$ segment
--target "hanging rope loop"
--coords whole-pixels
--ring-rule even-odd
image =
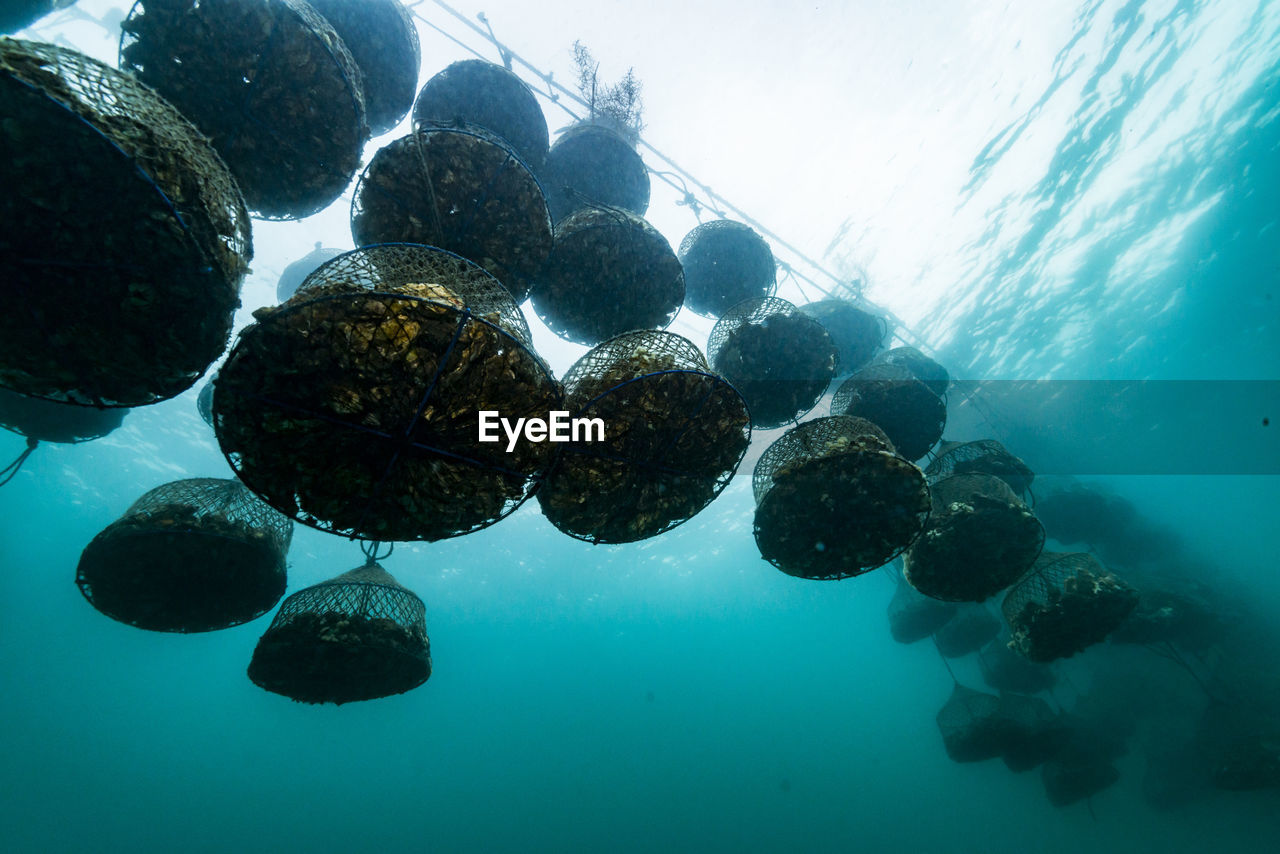
[[[8,484],[17,474],[27,459],[39,444],[39,440],[35,438],[29,437],[26,440],[26,448],[12,463],[0,470],[0,487]]]
[[[389,557],[394,548],[394,543],[369,540],[362,540],[360,543],[360,548],[362,552],[366,557],[366,562],[365,566],[372,566],[379,562]],[[385,552],[380,550],[385,546]]]

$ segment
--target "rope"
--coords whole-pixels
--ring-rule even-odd
[[[0,487],[7,485],[17,474],[25,462],[39,444],[39,440],[28,436],[26,443],[26,448],[15,460],[3,469],[0,469],[0,474],[3,478],[0,482]]]

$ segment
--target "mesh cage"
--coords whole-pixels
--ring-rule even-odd
[[[950,380],[949,374],[943,366],[914,348],[905,346],[891,349],[883,353],[877,361],[887,364],[900,366],[907,369],[911,374],[925,384],[935,395],[942,397],[947,390]]]
[[[1013,634],[1008,646],[1032,661],[1046,662],[1071,656],[1102,640],[1125,621],[1138,603],[1138,593],[1099,563],[1090,553],[1045,553],[1038,558],[1033,568],[1005,597],[1001,608]]]
[[[428,80],[419,94],[414,107],[415,128],[453,127],[460,121],[484,128],[500,137],[511,146],[535,173],[543,167],[549,149],[549,132],[545,116],[532,91],[519,76],[500,65],[479,59],[456,61]]]
[[[891,634],[897,643],[910,644],[931,636],[945,625],[956,613],[957,605],[926,597],[908,585],[900,582],[888,606],[888,618]]]
[[[23,436],[45,442],[62,443],[80,443],[104,437],[120,426],[128,410],[122,409],[97,409],[81,406],[75,406],[26,396],[0,389],[0,426]]]
[[[650,181],[647,168],[634,146],[615,130],[600,124],[582,122],[566,130],[550,148],[541,177],[553,221],[557,223],[583,207],[609,206],[622,209],[641,217],[646,212],[650,201]]]
[[[961,763],[981,761],[998,757],[1005,751],[1011,728],[1000,712],[1000,697],[977,691],[956,683],[948,700],[937,714],[936,720],[948,757],[953,761]]]
[[[566,405],[576,417],[601,419],[604,441],[572,441],[564,445],[562,455],[537,495],[544,514],[561,532],[596,543],[623,543],[655,536],[688,520],[710,503],[730,481],[749,445],[751,432],[745,402],[723,379],[709,372],[704,358],[692,342],[672,333],[643,331],[627,333],[599,345],[574,364],[565,377]]]
[[[4,6],[0,8],[0,34],[14,33],[32,25],[41,18],[57,10],[72,5],[76,0],[6,0]]]
[[[1001,479],[985,475],[956,475],[931,483],[932,513],[928,527],[904,554],[904,576],[912,586],[926,595],[946,601],[983,601],[1013,583],[1031,567],[1043,547],[1044,531],[1036,517]]]
[[[489,132],[474,128],[420,129],[389,144],[377,152],[357,183],[352,209],[352,232],[357,246],[387,242],[407,242],[436,246],[457,253],[481,266],[505,285],[519,304],[527,296],[532,276],[541,268],[552,248],[552,231],[545,200],[537,180],[511,148]]]
[[[345,249],[325,248],[318,243],[313,251],[286,266],[277,283],[277,302],[283,303],[292,297],[305,279],[321,265],[345,253]]]
[[[283,307],[257,311],[260,322],[246,329],[216,378],[213,423],[221,448],[246,484],[283,513],[321,530],[373,540],[436,540],[467,533],[497,522],[525,500],[554,457],[551,443],[519,442],[509,454],[503,441],[479,442],[480,411],[496,411],[506,418],[545,418],[562,403],[559,386],[539,358],[526,346],[513,318],[519,316],[502,287],[466,261],[430,247],[372,247],[345,255],[317,271]],[[433,257],[410,272],[427,280],[388,288],[365,275],[388,256],[387,275],[406,277],[400,263],[408,252]],[[471,305],[478,275],[490,283],[482,292],[502,299]]]
[[[201,388],[198,394],[197,401],[197,411],[202,420],[212,428],[213,422],[212,408],[213,398],[213,380],[209,379]]]
[[[862,367],[871,360],[883,345],[888,333],[888,325],[883,315],[876,313],[860,301],[837,298],[831,298],[800,306],[800,310],[823,325],[837,347],[839,368],[842,373],[850,373]]]
[[[233,173],[250,208],[266,218],[302,218],[325,208],[343,192],[356,172],[368,134],[361,76],[354,60],[330,24],[302,0],[137,0],[123,24],[119,65],[163,96],[205,133]]]
[[[998,691],[1022,694],[1033,694],[1049,690],[1056,684],[1056,677],[1052,669],[1045,665],[1029,661],[1009,648],[1005,639],[997,638],[980,650],[979,661],[983,680],[991,688]]]
[[[556,225],[554,246],[544,268],[540,271],[531,294],[532,306],[547,326],[562,338],[590,346],[627,331],[664,328],[672,321],[684,300],[685,288],[680,264],[666,239],[644,219],[619,209],[593,207],[579,211]]]
[[[0,113],[6,117],[0,140],[0,225],[7,248],[0,262],[0,291],[6,296],[6,310],[0,318],[0,385],[27,394],[94,406],[136,406],[167,399],[190,387],[226,346],[241,283],[251,257],[250,219],[230,174],[197,130],[161,99],[130,76],[80,54],[51,46],[0,38]]]
[[[772,297],[776,289],[776,262],[768,243],[750,227],[742,223],[722,219],[701,224],[688,233],[679,246],[678,256],[684,272],[686,288],[685,304],[690,310],[707,317],[718,317],[731,307],[745,300]]]
[[[404,693],[424,683],[432,673],[423,602],[379,565],[370,563],[289,596],[256,646],[247,673],[256,685],[299,702],[340,704]]]
[[[924,470],[932,480],[952,475],[982,474],[1000,477],[1020,498],[1028,496],[1035,474],[1021,459],[1006,450],[1002,444],[995,440],[980,440],[963,443],[945,441],[939,446],[937,455]]]
[[[97,535],[83,551],[78,565],[76,582],[86,599],[100,612],[118,621],[144,629],[175,632],[201,632],[236,626],[261,616],[277,602],[286,588],[285,558],[292,535],[292,524],[234,480],[202,478],[170,482],[145,493],[120,518]]]
[[[313,270],[300,284],[301,301],[329,294],[377,292],[405,293],[406,289],[456,307],[465,306],[472,314],[531,346],[531,334],[524,316],[506,288],[490,274],[465,258],[450,252],[416,244],[374,244],[345,253]]]
[[[350,53],[361,75],[368,124],[374,136],[390,132],[413,107],[421,59],[421,52],[417,30],[407,10],[399,0],[306,0],[333,28]]]
[[[810,579],[839,579],[855,576],[884,564],[902,552],[921,531],[929,514],[929,492],[922,472],[895,453],[876,426],[860,419],[831,417],[807,422],[787,432],[763,453],[752,476],[757,505],[754,521],[754,535],[762,557],[787,574]]]
[[[1015,694],[1003,694],[1000,698],[1000,714],[1008,722],[1009,727],[1001,757],[1008,768],[1016,773],[1028,771],[1059,755],[1072,736],[1072,731],[1057,713],[1041,698]]]
[[[976,652],[998,635],[1002,623],[984,607],[977,605],[966,605],[961,607],[954,617],[936,631],[934,637],[939,653],[946,658],[958,658]]]
[[[755,428],[774,428],[793,421],[814,407],[835,374],[837,365],[836,349],[825,329],[784,299],[770,298],[742,302],[727,311],[713,327],[709,337],[708,356],[712,368],[734,385],[747,401]]]
[[[1047,797],[1052,805],[1062,807],[1084,800],[1114,784],[1119,778],[1119,771],[1109,760],[1089,753],[1078,754],[1069,748],[1053,759],[1046,762],[1041,766],[1042,779]]]
[[[902,456],[911,460],[921,459],[939,440],[945,428],[946,418],[946,403],[902,366],[883,363],[873,363],[858,370],[839,386],[832,399],[832,414],[866,418],[882,428]]]

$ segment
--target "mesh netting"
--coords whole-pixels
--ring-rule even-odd
[[[407,10],[399,0],[307,0],[332,26],[350,53],[360,71],[368,123],[374,136],[393,130],[413,106],[421,60],[421,52],[417,30]]]
[[[905,583],[900,582],[888,606],[888,619],[892,637],[899,643],[910,644],[931,636],[945,625],[955,614],[957,609],[955,604],[940,601],[923,595]]]
[[[554,246],[544,268],[539,272],[531,294],[532,305],[545,324],[561,338],[590,346],[627,331],[665,328],[680,309],[686,291],[680,264],[666,239],[642,218],[619,209],[593,207],[579,211],[556,225]]]
[[[996,758],[1004,752],[1010,729],[1007,722],[1000,714],[1000,700],[998,696],[974,690],[956,683],[949,699],[935,717],[948,757],[956,762],[973,762]]]
[[[1001,479],[983,475],[958,475],[941,479],[931,485],[932,515],[926,530],[904,554],[904,575],[912,586],[924,594],[946,601],[983,601],[1013,583],[1032,566],[1043,545],[1045,532],[1036,517]]]
[[[876,362],[861,368],[839,386],[832,399],[832,414],[866,418],[882,428],[901,455],[912,461],[923,457],[942,436],[946,420],[946,403],[902,366]]]
[[[1041,768],[1042,779],[1048,799],[1055,806],[1062,807],[1084,800],[1114,784],[1119,778],[1119,771],[1109,760],[1089,754],[1078,755],[1068,749],[1053,759],[1044,763]]]
[[[277,302],[283,303],[292,297],[305,279],[321,265],[342,254],[347,250],[332,248],[324,248],[318,242],[313,251],[286,266],[277,283]]]
[[[1001,756],[1006,766],[1016,773],[1028,771],[1058,756],[1072,736],[1072,731],[1059,714],[1053,711],[1047,702],[1041,698],[1015,694],[1002,694],[1000,700],[1000,712],[1009,725],[1009,729]]]
[[[354,176],[368,135],[362,82],[357,65],[333,27],[302,0],[137,0],[124,23],[119,64],[162,95],[206,134],[234,175],[250,208],[266,218],[302,218],[323,209],[339,196]]]
[[[769,245],[753,229],[742,223],[722,219],[701,224],[688,233],[680,244],[678,256],[684,272],[686,287],[685,305],[692,311],[708,317],[718,317],[731,307],[745,300],[772,296],[776,288],[776,263]]]
[[[995,637],[1000,632],[1001,622],[984,607],[977,605],[965,605],[960,608],[957,614],[933,635],[940,654],[947,658],[957,658],[976,652]]]
[[[46,15],[54,11],[72,5],[76,0],[6,0],[3,6],[0,6],[0,34],[13,33],[30,26]]]
[[[1250,735],[1234,739],[1215,759],[1213,770],[1213,782],[1220,788],[1237,791],[1280,787],[1280,723],[1273,721],[1268,732]]]
[[[727,382],[711,373],[694,343],[671,333],[642,331],[623,334],[593,349],[574,364],[565,377],[566,405],[575,417],[598,418],[603,422],[604,441],[574,441],[563,445],[563,453],[537,495],[545,516],[561,531],[592,542],[623,543],[654,536],[688,520],[711,502],[730,481],[749,445],[751,431],[745,403]]]
[[[432,670],[423,602],[378,564],[370,563],[289,596],[257,644],[247,673],[253,682],[264,689],[304,703],[345,703],[404,693],[426,682]]]
[[[825,329],[784,299],[770,298],[740,302],[724,314],[711,330],[708,346],[708,357],[712,368],[731,382],[748,403],[754,427],[774,428],[795,420],[814,407],[835,374],[837,365],[836,349]]]
[[[905,346],[891,349],[881,354],[877,361],[882,363],[901,366],[926,385],[936,396],[943,397],[950,382],[949,374],[942,365],[914,348]]]
[[[1058,754],[1070,737],[1070,732],[1044,700],[1011,694],[999,696],[977,691],[956,683],[950,698],[937,715],[937,722],[948,756],[955,762],[972,762],[1001,757],[1010,769],[1016,771],[1028,770]]]
[[[197,397],[197,411],[202,420],[211,427],[213,423],[212,407],[214,386],[213,379],[209,379],[201,388]]]
[[[828,332],[837,348],[840,373],[850,373],[864,366],[882,346],[888,332],[887,322],[883,315],[878,314],[856,301],[837,297],[799,306],[801,311],[821,323]]]
[[[343,256],[319,269],[283,307],[258,310],[259,322],[245,330],[216,379],[213,420],[221,447],[245,483],[286,514],[319,529],[375,540],[435,540],[466,533],[496,522],[522,503],[553,458],[551,443],[520,442],[507,454],[504,442],[479,442],[480,411],[495,411],[508,419],[543,417],[560,406],[560,388],[539,358],[526,347],[527,333],[518,310],[501,285],[470,263],[439,249],[404,245],[365,248]]]
[[[1056,683],[1056,678],[1052,669],[1046,665],[1033,662],[1010,650],[1005,639],[997,638],[981,650],[979,659],[982,676],[986,684],[997,691],[1024,694],[1034,694],[1051,689]]]
[[[104,409],[70,405],[31,397],[0,389],[0,426],[24,436],[46,442],[61,443],[76,443],[90,441],[107,435],[120,426],[128,410],[118,408]]]
[[[1033,471],[1019,458],[1007,451],[1002,444],[995,440],[980,440],[963,443],[955,442],[941,442],[936,456],[924,470],[931,480],[951,475],[982,474],[1000,477],[1018,496],[1026,498],[1035,476]]]
[[[787,432],[763,453],[753,473],[753,488],[757,504],[754,522],[755,540],[763,557],[787,574],[811,579],[837,579],[851,577],[887,563],[906,548],[921,530],[929,513],[929,494],[922,472],[892,452],[892,447],[875,426],[858,418],[832,417],[806,422]]]
[[[97,406],[135,406],[167,399],[190,387],[226,346],[241,283],[251,256],[250,220],[231,176],[195,128],[138,81],[84,55],[52,46],[0,39],[0,113],[7,117],[0,138],[0,228],[5,244],[0,280],[7,307],[0,317],[0,386],[33,395]]]
[[[357,184],[352,210],[352,232],[357,245],[397,242],[423,243],[455,252],[484,268],[507,287],[518,304],[526,298],[532,276],[539,270],[553,247],[551,225],[542,191],[532,173],[511,148],[487,131],[475,127],[419,130],[390,143],[376,153]]]
[[[1033,661],[1045,662],[1070,656],[1104,639],[1113,630],[1122,624],[1138,604],[1138,593],[1099,563],[1090,553],[1044,553],[1037,559],[1032,569],[1005,597],[1001,607],[1012,633],[1010,647]]]
[[[548,152],[541,176],[552,218],[557,223],[585,206],[606,206],[620,208],[641,217],[647,210],[650,199],[650,181],[647,168],[634,146],[616,131],[603,125],[584,122],[575,125],[562,133]]]
[[[548,154],[549,134],[546,119],[533,93],[519,76],[500,65],[479,59],[456,61],[428,80],[419,94],[414,107],[414,126],[421,128],[433,126],[454,127],[459,121],[485,128],[505,140],[536,174],[542,167]]]
[[[177,481],[152,489],[135,502],[122,517],[99,533],[81,553],[76,580],[81,592],[97,610],[114,619],[144,629],[177,632],[199,632],[226,628],[252,620],[269,610],[284,592],[286,583],[285,559],[292,533],[292,524],[234,480],[201,478]]]

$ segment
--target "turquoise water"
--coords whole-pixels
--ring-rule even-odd
[[[1199,792],[1171,810],[1143,797],[1148,743],[1136,739],[1114,787],[1066,809],[1048,804],[1037,771],[1015,776],[999,762],[957,765],[946,758],[934,719],[953,682],[930,644],[895,645],[884,615],[894,582],[882,571],[839,584],[787,578],[760,559],[751,535],[752,495],[744,475],[694,520],[656,539],[625,546],[588,546],[557,533],[530,504],[496,526],[456,540],[398,547],[384,565],[425,601],[435,673],[407,695],[338,707],[298,705],[250,684],[244,670],[267,620],[207,635],[145,633],[102,617],[72,583],[80,549],[146,489],[175,478],[229,474],[195,407],[195,392],[131,413],[111,437],[83,446],[43,445],[0,495],[1,656],[0,836],[7,851],[884,851],[888,852],[1271,851],[1279,839],[1276,792]],[[483,8],[512,48],[567,75],[566,46],[577,36],[645,80],[650,142],[839,275],[865,274],[869,296],[896,312],[961,379],[1280,381],[1275,291],[1280,268],[1280,7],[1275,3],[976,3],[798,9],[789,4],[664,4],[650,13],[573,3]],[[1272,567],[1280,490],[1277,476],[1275,383],[1243,387],[1239,423],[1185,418],[1204,403],[1192,388],[1166,442],[1167,469],[1140,475],[1124,465],[1052,471],[1117,491],[1176,545],[1173,562],[1249,603],[1248,619],[1270,628],[1280,597]],[[993,433],[1017,453],[1066,456],[1109,422],[1096,413],[1013,406],[966,421],[958,439]],[[271,301],[278,272],[314,244],[350,246],[344,202],[302,223],[255,223],[255,271],[244,287],[245,311]],[[290,554],[290,593],[361,563],[354,543],[299,527]],[[108,59],[112,43],[99,23],[63,12],[26,35],[66,41]],[[674,245],[695,223],[670,190],[656,191],[650,217]],[[1064,704],[1107,665],[1106,646],[1070,660]],[[1246,443],[1258,465],[1190,466],[1186,455],[1214,456],[1222,442]],[[424,25],[424,76],[463,55]],[[535,341],[561,371],[580,353],[536,328]],[[1172,673],[1157,680],[1180,703],[1195,691]],[[974,657],[952,663],[959,681],[980,686]],[[703,344],[708,324],[682,317],[674,328]],[[84,0],[79,9],[98,19],[124,4]],[[22,438],[2,434],[0,460],[21,452]],[[416,10],[443,27],[449,18],[428,2]],[[773,436],[758,434],[749,461]],[[1257,668],[1275,670],[1263,647]]]

